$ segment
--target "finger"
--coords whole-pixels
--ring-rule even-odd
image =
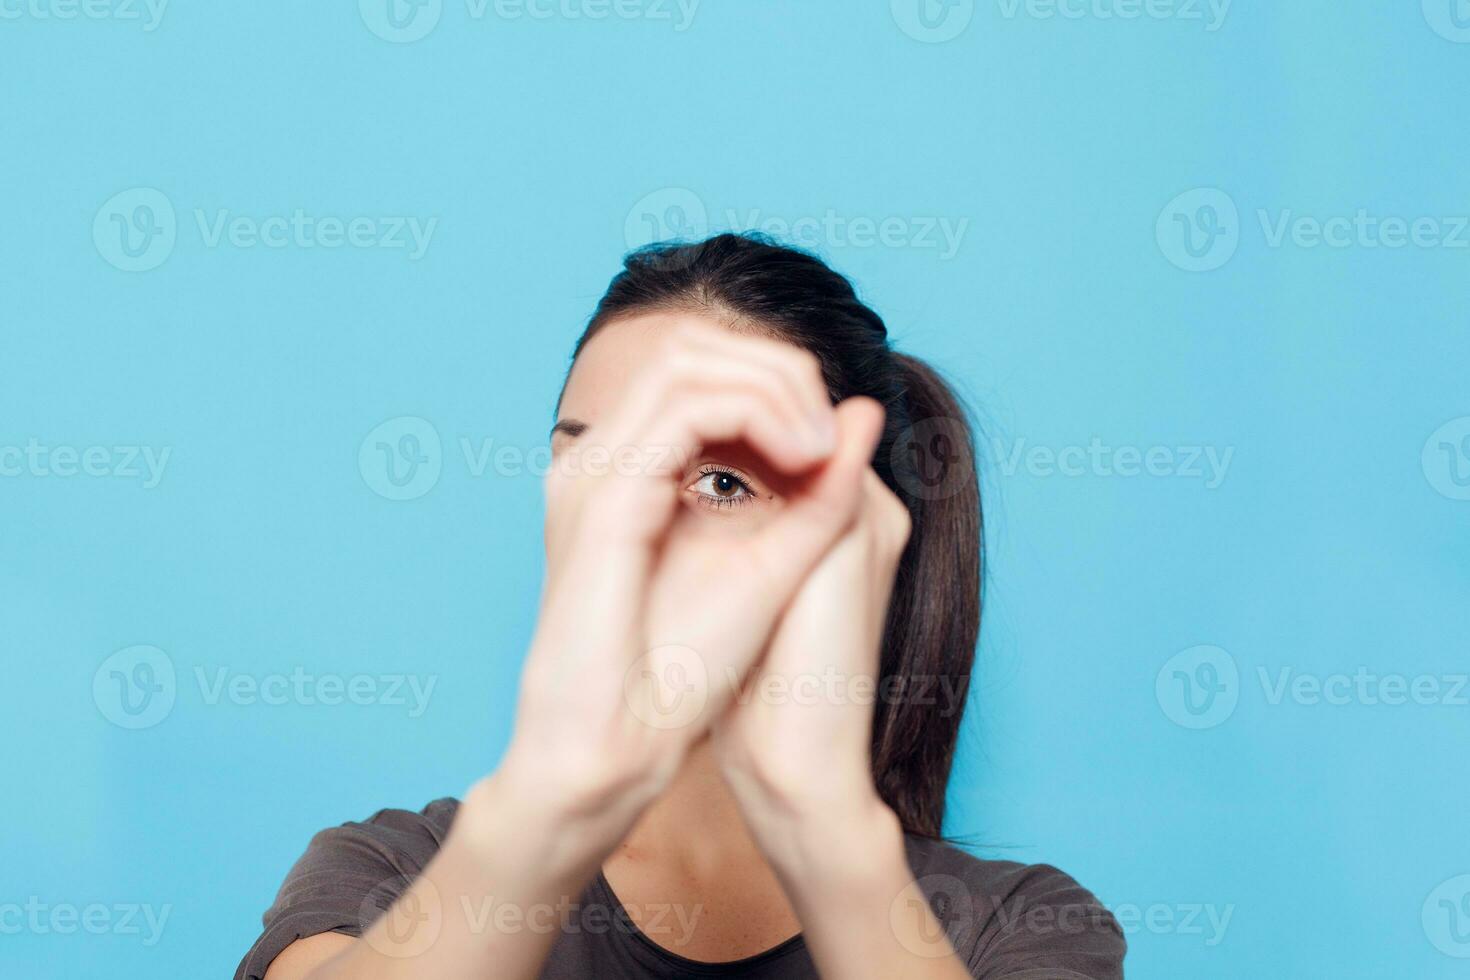
[[[860,515],[855,523],[859,527],[862,541],[862,559],[865,570],[863,592],[866,596],[863,612],[868,618],[869,628],[879,635],[887,615],[898,565],[908,539],[910,528],[910,515],[905,505],[882,481],[870,467],[865,476]],[[876,657],[876,650],[864,652]]]
[[[848,398],[837,407],[838,449],[801,492],[790,498],[788,505],[757,533],[750,543],[753,561],[772,595],[778,595],[782,607],[819,559],[854,521],[863,497],[864,479],[883,427],[884,412],[880,404],[868,397]]]
[[[891,577],[910,538],[912,530],[912,515],[906,505],[870,467],[864,478],[864,488],[860,519],[865,525],[872,544],[871,552],[879,570]]]
[[[782,473],[801,473],[830,456],[835,446],[835,432],[827,432],[796,406],[778,371],[757,362],[695,351],[682,334],[666,341],[667,346],[632,384],[631,391],[606,425],[588,431],[581,442],[621,453],[643,449],[679,453],[685,462],[729,426],[722,422],[727,413],[717,413],[709,432],[702,431],[697,419],[678,412],[678,400],[711,391],[743,391],[767,403],[760,415],[782,420],[781,425],[752,425],[748,433],[761,441],[751,446]]]
[[[715,443],[741,442],[783,473],[798,473],[811,469],[816,453],[809,444],[792,433],[783,414],[773,405],[767,389],[742,385],[715,385],[702,381],[697,389],[677,391],[658,418],[648,427],[643,444],[651,448],[670,447],[670,462],[679,472],[701,448]]]
[[[817,357],[809,351],[790,343],[764,336],[740,333],[725,329],[700,328],[691,331],[687,339],[692,346],[731,359],[759,364],[775,372],[796,403],[802,407],[811,423],[826,432],[835,434],[835,415],[831,397]]]
[[[555,461],[559,469],[595,471],[602,478],[579,482],[577,513],[556,561],[566,588],[557,594],[609,596],[613,593],[637,606],[653,564],[649,546],[662,537],[675,512],[679,489],[670,477],[684,474],[692,457],[706,444],[742,441],[778,469],[788,472],[810,469],[815,452],[792,433],[789,407],[783,412],[772,377],[743,369],[739,373],[751,383],[729,383],[728,364],[696,365],[686,360],[663,365],[656,380],[636,389],[634,402],[598,437],[590,431],[582,439],[590,441]],[[593,457],[598,446],[608,451],[602,457]]]
[[[837,407],[838,447],[832,458],[810,478],[810,486],[805,488],[764,527],[732,546],[731,564],[746,571],[724,583],[722,596],[728,608],[740,610],[739,630],[766,638],[808,575],[845,531],[856,530],[856,513],[862,490],[862,475],[870,461],[883,423],[883,409],[870,399],[852,399]],[[738,682],[750,668],[752,656],[738,661],[710,664],[712,675]],[[763,644],[751,647],[750,654],[758,654]]]
[[[710,386],[694,391],[678,391],[664,401],[662,411],[626,453],[617,453],[606,476],[586,488],[592,497],[585,503],[581,517],[583,535],[650,541],[662,533],[673,514],[679,488],[669,476],[684,474],[693,456],[705,445],[740,441],[776,468],[788,472],[811,468],[809,450],[793,437],[783,418],[759,389],[735,386]]]
[[[633,381],[630,392],[608,423],[588,432],[582,440],[618,449],[645,446],[651,449],[671,448],[682,450],[686,461],[702,444],[656,442],[650,434],[666,428],[673,401],[692,392],[742,388],[764,399],[770,413],[784,421],[771,429],[772,438],[752,446],[781,471],[790,473],[803,472],[832,453],[833,443],[795,404],[776,372],[761,365],[695,351],[675,343]]]
[[[835,419],[832,407],[821,392],[815,393],[821,401],[817,408],[812,407],[812,393],[800,390],[791,377],[792,370],[753,354],[752,345],[738,340],[725,349],[705,348],[698,344],[678,352],[671,357],[670,370],[682,384],[704,386],[713,384],[758,389],[780,415],[786,428],[805,442],[804,447],[812,458],[824,458],[835,446]]]

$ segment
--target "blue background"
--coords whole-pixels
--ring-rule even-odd
[[[989,844],[982,853],[1060,865],[1126,915],[1131,977],[1463,977],[1470,957],[1469,708],[1448,695],[1470,666],[1470,10],[1450,2],[1236,4],[1215,28],[1176,9],[1173,16],[1099,17],[1111,4],[1074,6],[1079,18],[1005,1],[936,3],[702,3],[686,23],[674,5],[631,0],[624,17],[425,7],[402,42],[373,3],[171,3],[154,29],[103,0],[102,17],[54,17],[66,0],[8,0],[0,20],[0,635],[6,668],[0,905],[169,905],[153,945],[123,930],[0,932],[0,970],[7,977],[226,976],[252,940],[274,888],[315,829],[456,793],[493,767],[505,743],[541,574],[539,481],[508,466],[475,471],[461,442],[526,453],[543,443],[572,340],[628,245],[666,234],[837,215],[806,241],[858,282],[903,347],[943,365],[975,403],[984,427],[991,589],[973,702],[953,785],[949,831]],[[220,213],[438,221],[422,257],[406,249],[215,243],[198,227]],[[259,678],[409,674],[436,682],[427,708],[210,698],[195,670]],[[358,450],[378,424],[410,415],[440,436],[438,480],[406,501]],[[115,724],[114,651],[150,644],[175,668],[171,708],[145,728]],[[1361,670],[1443,685],[1434,704],[1327,703],[1272,692],[1283,671],[1324,681]],[[1442,247],[1271,236],[1286,215],[1437,219]],[[1043,454],[1100,444],[1172,451],[1155,475],[1118,476],[1115,454],[1070,470]],[[17,461],[27,443],[103,448],[111,476]],[[173,232],[142,241],[145,271],[132,271],[114,220]],[[1231,454],[1222,480],[1190,474],[1189,446]],[[156,486],[113,446],[171,454]],[[966,223],[952,255],[928,221]],[[871,244],[860,223],[894,218],[887,244]]]

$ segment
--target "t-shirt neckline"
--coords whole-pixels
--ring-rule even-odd
[[[690,959],[666,949],[644,934],[632,920],[600,867],[596,873],[595,884],[613,915],[621,914],[621,918],[628,922],[628,929],[619,931],[631,938],[636,947],[654,958],[658,963],[699,976],[727,976],[740,975],[755,967],[762,966],[804,948],[803,934],[799,932],[774,946],[750,956],[731,961],[711,962]]]

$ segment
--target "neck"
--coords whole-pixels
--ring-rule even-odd
[[[774,946],[798,932],[801,926],[769,862],[756,845],[720,772],[708,739],[695,746],[666,792],[646,811],[621,845],[604,861],[603,870],[624,911],[654,941],[676,953],[699,961],[726,961],[744,958]],[[657,920],[648,921],[645,911],[672,908],[686,919],[688,928],[675,936],[668,929],[656,931]]]
[[[640,864],[649,862],[675,867],[694,879],[720,876],[731,867],[751,867],[753,862],[764,867],[766,861],[749,832],[736,803],[721,775],[708,738],[696,744],[664,794],[645,811],[636,825],[608,861],[609,866],[619,860]]]

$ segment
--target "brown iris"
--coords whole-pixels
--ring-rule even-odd
[[[732,497],[742,489],[740,482],[730,473],[714,473],[712,477],[712,486],[715,494],[721,497]]]

